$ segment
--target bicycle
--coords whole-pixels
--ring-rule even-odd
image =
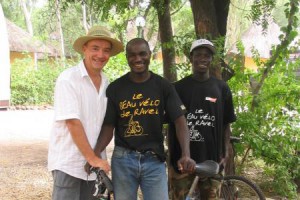
[[[209,178],[221,182],[220,190],[218,195],[219,199],[230,200],[236,200],[240,199],[247,200],[265,200],[264,194],[258,186],[254,183],[248,179],[242,176],[236,175],[230,175],[224,176],[219,173],[220,167],[216,161],[208,160],[201,163],[196,164],[195,174],[196,175],[191,186],[188,194],[185,200],[193,200],[200,199],[200,194],[195,191],[197,185],[200,178]],[[230,137],[230,143],[238,142],[242,139],[235,137]]]
[[[104,171],[99,168],[90,167],[90,171],[95,173],[96,174],[96,178],[94,187],[92,192],[93,196],[97,198],[97,200],[112,200],[113,198],[113,187],[111,179],[110,179]]]

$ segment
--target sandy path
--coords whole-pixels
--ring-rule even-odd
[[[22,200],[36,200],[41,199],[46,200],[50,199],[52,187],[52,176],[47,170],[47,162],[48,140],[54,112],[51,110],[27,110],[23,111],[0,111],[0,176],[1,180],[0,185],[0,200]],[[112,142],[107,149],[108,157],[110,159],[113,146]]]

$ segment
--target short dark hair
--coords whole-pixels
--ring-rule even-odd
[[[150,52],[150,48],[149,44],[145,39],[141,38],[133,38],[135,39],[131,39],[126,45],[126,52],[127,52],[129,47],[134,44],[141,43],[147,44],[146,45],[148,48]]]

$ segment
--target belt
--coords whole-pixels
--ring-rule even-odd
[[[125,147],[119,146],[115,146],[118,148],[122,149],[123,151],[132,152],[133,152],[145,155],[146,154],[157,155],[154,151],[148,150],[142,150],[130,149]]]
[[[156,153],[150,150],[141,150],[143,151],[135,150],[131,150],[133,151],[140,154],[149,154],[156,155]]]

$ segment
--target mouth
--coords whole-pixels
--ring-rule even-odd
[[[203,64],[198,65],[199,68],[207,68],[207,66]]]
[[[140,63],[136,64],[133,66],[137,69],[145,67],[144,66],[144,64]]]
[[[96,64],[94,65],[103,65],[104,62],[101,60],[94,60],[92,61]]]

